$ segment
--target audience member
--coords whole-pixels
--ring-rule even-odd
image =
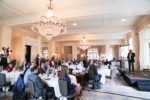
[[[79,71],[80,72],[85,72],[85,67],[84,69],[83,62],[81,60],[80,62],[77,66],[77,68]]]
[[[24,75],[24,83],[26,88],[28,88],[28,78],[31,73],[32,73],[31,70],[34,66],[35,68],[35,63],[32,62],[29,69],[28,68]]]
[[[81,90],[81,87],[79,83],[75,84],[71,84],[71,80],[69,76],[68,77],[69,71],[69,70],[67,66],[66,65],[62,65],[62,71],[61,69],[60,79],[68,81],[67,82],[68,90],[68,94],[71,95],[72,95],[77,92],[79,94]]]
[[[22,71],[25,71],[27,68],[27,64],[28,64],[25,60],[20,67],[19,69]]]
[[[9,66],[6,67],[6,71],[11,72],[13,69],[13,64],[11,63],[10,62]]]
[[[91,60],[89,66],[89,70],[93,70],[94,72],[95,80],[97,80],[97,81],[101,79],[101,74],[98,74],[97,69],[97,65],[96,67],[93,61],[94,60]]]
[[[52,87],[48,87],[45,82],[46,81],[42,80],[38,75],[39,73],[39,69],[36,65],[35,67],[31,68],[31,71],[34,72],[30,74],[28,79],[32,81],[33,81],[35,88],[35,92],[36,90],[35,95],[39,97],[40,96],[42,96],[49,93],[50,95],[51,93],[51,97],[52,97],[56,100],[57,100],[57,99],[55,95],[54,88]],[[47,100],[49,99],[47,98],[46,98]]]

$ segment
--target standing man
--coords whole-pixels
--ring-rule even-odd
[[[134,61],[135,53],[132,52],[132,50],[130,50],[127,57],[129,66],[129,72],[131,72],[131,63],[132,65],[132,71],[134,74],[134,65],[135,59]]]

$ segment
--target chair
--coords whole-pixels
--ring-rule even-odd
[[[110,76],[106,76],[106,77],[109,81],[110,83],[110,79],[114,78],[116,75],[116,69],[111,69]],[[117,83],[116,82],[116,84],[117,84]]]
[[[28,87],[30,88],[28,88],[31,95],[36,98],[35,93],[35,89],[33,81],[29,80],[28,81]]]
[[[73,100],[76,95],[78,94],[76,93],[72,95],[68,96],[68,90],[67,81],[59,79],[59,84],[60,92],[62,96],[60,97],[66,97],[68,99]]]
[[[88,84],[94,85],[95,81],[95,77],[94,72],[93,70],[89,70],[88,72],[88,76],[89,80],[88,79]]]
[[[0,72],[0,87],[4,86],[6,83],[6,75],[5,74],[1,74]]]
[[[73,69],[69,69],[69,74],[72,74]]]

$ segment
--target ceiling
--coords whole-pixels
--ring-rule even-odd
[[[71,34],[69,35],[79,34],[83,32],[90,34],[112,34],[110,35],[117,34],[122,35],[126,34],[131,31],[132,27],[133,27],[139,23],[144,17],[150,14],[150,0],[60,0],[53,0],[54,9],[55,15],[64,18],[67,24],[67,31],[66,35]],[[11,25],[16,27],[27,31],[33,33],[30,28],[33,20],[36,16],[38,16],[41,11],[46,10],[49,3],[49,0],[0,0],[0,20],[1,24],[7,25]],[[78,24],[75,26],[72,24],[74,23]],[[122,19],[126,19],[123,22]]]

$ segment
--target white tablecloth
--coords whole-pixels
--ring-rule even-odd
[[[99,68],[98,70],[98,74],[101,74],[102,75],[101,79],[101,83],[104,84],[105,84],[106,80],[106,76],[110,76],[110,74],[111,70],[106,68]]]
[[[12,85],[16,82],[19,77],[19,75],[23,73],[22,71],[11,71],[13,72],[2,71],[1,73],[5,74],[6,76],[6,81],[10,81]]]
[[[58,99],[61,95],[59,87],[58,79],[60,78],[53,78],[51,77],[52,75],[49,76],[50,78],[50,80],[45,80],[45,82],[46,82],[48,86],[53,87],[55,92],[56,97],[58,97]],[[76,77],[72,75],[69,75],[69,76],[71,79],[71,83],[77,83]],[[41,76],[42,80],[44,76]],[[63,100],[65,99],[64,97]]]

